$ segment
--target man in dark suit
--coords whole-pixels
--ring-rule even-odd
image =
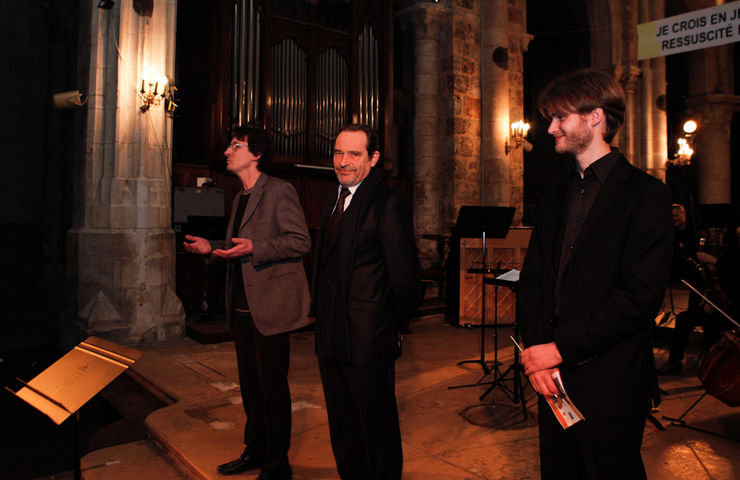
[[[531,384],[539,394],[540,459],[542,479],[646,479],[640,451],[645,419],[653,401],[659,401],[651,340],[651,328],[662,301],[671,265],[673,231],[671,223],[669,190],[664,184],[629,164],[621,154],[609,145],[623,120],[625,107],[623,90],[612,76],[592,69],[573,72],[554,79],[539,96],[539,109],[551,122],[548,131],[555,139],[555,151],[574,155],[573,175],[557,183],[542,197],[521,276],[516,312],[526,347],[522,354],[522,362]],[[567,394],[586,419],[563,430],[543,398],[559,396],[552,374],[559,369]]]
[[[186,236],[185,248],[190,252],[226,259],[228,263],[226,282],[226,305],[227,319],[235,341],[241,393],[247,419],[244,432],[245,449],[237,459],[219,466],[218,471],[224,476],[262,467],[258,480],[289,480],[292,476],[288,461],[291,426],[291,398],[287,379],[289,363],[289,332],[311,323],[308,313],[310,298],[302,258],[310,249],[310,240],[304,214],[293,186],[286,182],[269,176],[261,171],[272,156],[270,138],[263,129],[235,127],[230,145],[226,148],[227,168],[241,178],[243,189],[235,198],[226,234],[230,241],[209,241],[200,237]]]
[[[335,142],[333,161],[335,172],[340,184],[325,206],[317,242],[317,252],[312,284],[311,314],[316,317],[316,347],[328,415],[332,447],[340,476],[344,480],[399,480],[402,472],[402,448],[395,393],[394,363],[401,350],[400,325],[409,320],[418,303],[419,265],[409,206],[402,196],[382,183],[378,172],[373,169],[380,157],[377,136],[368,126],[351,124],[340,132]]]

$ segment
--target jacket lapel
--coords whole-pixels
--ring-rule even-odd
[[[326,255],[335,245],[340,238],[349,239],[353,248],[359,225],[366,210],[370,199],[380,181],[380,174],[373,168],[368,175],[359,186],[353,195],[349,206],[337,222],[331,237],[325,240],[325,247],[322,255]],[[326,235],[326,224],[333,211],[334,204],[338,198],[335,196],[325,210],[322,222],[321,231]]]
[[[338,195],[335,190],[334,195],[328,199],[322,218],[320,229],[320,236],[319,240],[322,250],[322,258],[326,256],[331,250],[336,242],[336,240],[339,236],[338,233],[345,214],[343,213],[342,218],[337,222],[331,236],[327,237],[326,227],[329,219],[334,211],[334,207],[338,199]]]

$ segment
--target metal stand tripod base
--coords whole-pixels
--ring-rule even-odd
[[[470,384],[451,386],[448,387],[448,389],[453,389],[473,387],[481,385],[488,385],[494,382],[491,381],[487,382],[483,382],[483,380],[496,370],[500,362],[496,361],[486,361],[483,355],[481,359],[471,360],[465,360],[461,361],[456,364],[458,366],[465,364],[479,364],[484,372],[482,376],[477,382]],[[493,365],[493,369],[491,366],[488,365]]]
[[[490,384],[492,382],[482,382],[482,380],[491,374],[492,370],[488,363],[492,363],[495,369],[499,364],[496,357],[493,362],[486,361],[485,356],[485,342],[486,324],[485,320],[486,304],[485,298],[486,294],[485,283],[485,278],[487,266],[486,233],[485,229],[482,230],[482,260],[481,301],[481,322],[480,326],[481,330],[480,341],[480,358],[473,360],[465,360],[457,363],[458,366],[468,363],[478,364],[482,367],[484,374],[478,381],[472,384],[453,386],[447,387],[450,389],[464,388]]]
[[[477,382],[470,384],[452,386],[448,386],[448,389],[452,390],[453,389],[465,388],[478,386],[485,385],[489,385],[494,382],[490,381],[485,382],[481,381],[486,378],[486,377],[490,375],[490,373],[485,373]]]
[[[652,413],[648,413],[647,416],[647,420],[649,420],[654,426],[657,430],[662,431],[666,431],[666,429],[662,424]]]
[[[456,366],[459,366],[465,364],[480,364],[486,376],[491,374],[491,368],[489,367],[489,363],[493,363],[485,360],[465,360],[457,363]]]
[[[497,361],[475,360],[465,360],[457,363],[456,365],[458,366],[469,363],[480,364],[484,372],[483,376],[476,382],[471,384],[459,385],[453,386],[449,386],[448,389],[452,389],[465,388],[491,384],[495,381],[489,381],[485,382],[481,381],[495,372],[498,371],[498,367],[502,363]]]
[[[736,441],[740,440],[719,433],[704,429],[692,426],[687,424],[683,419],[707,394],[705,391],[679,418],[673,418],[665,416],[661,417],[665,420],[670,421],[671,425],[690,429],[692,430],[701,432]]]
[[[501,389],[508,399],[514,404],[521,403],[524,419],[528,418],[526,402],[524,395],[524,386],[521,379],[521,375],[523,375],[523,366],[516,361],[506,369],[502,375],[499,371],[497,380],[492,382],[488,389],[479,397],[481,401],[497,387]],[[513,381],[513,388],[511,388],[504,382]],[[511,372],[512,378],[507,380],[507,377]]]
[[[501,362],[490,360],[481,359],[477,360],[464,360],[457,363],[456,366],[460,366],[466,364],[480,364],[485,374],[486,375],[490,375],[492,371],[491,366],[495,367],[501,365]]]

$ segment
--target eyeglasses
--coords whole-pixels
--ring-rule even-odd
[[[237,143],[232,143],[227,145],[225,150],[227,150],[231,149],[236,150],[241,147],[245,147],[246,146],[245,144]]]

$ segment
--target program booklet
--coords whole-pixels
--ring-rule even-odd
[[[559,370],[556,368],[552,375],[552,377],[558,389],[559,393],[558,397],[552,396],[546,397],[546,400],[560,424],[565,429],[584,419],[583,415],[581,414],[565,391]]]

